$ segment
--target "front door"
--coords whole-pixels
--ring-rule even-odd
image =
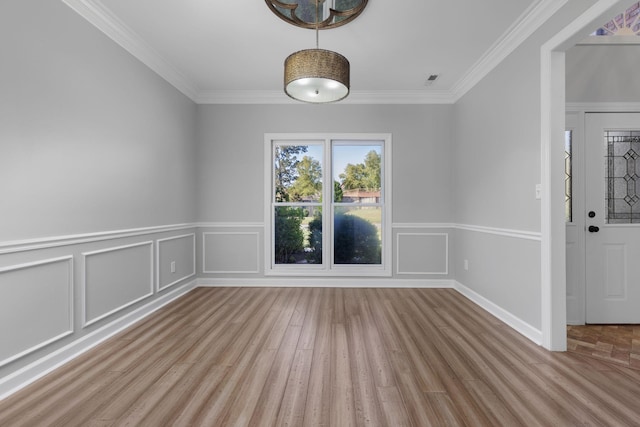
[[[585,159],[586,173],[586,319],[587,323],[640,323],[640,113],[591,113],[586,115],[586,155]]]

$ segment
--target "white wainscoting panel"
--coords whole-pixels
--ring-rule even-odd
[[[18,370],[10,374],[0,378],[0,400],[9,396],[75,358],[128,327],[141,320],[158,309],[191,291],[195,286],[195,280],[177,286],[165,293],[137,308],[121,316],[114,316],[114,319],[85,335],[54,351]]]
[[[223,232],[203,232],[203,273],[260,273],[260,243],[259,232],[244,232],[227,231]]]
[[[156,279],[156,289],[159,291],[170,287],[196,274],[196,235],[193,233],[157,240],[157,255],[156,260],[157,264]]]
[[[88,326],[153,294],[153,241],[134,244],[95,251],[82,254],[84,259],[84,286],[83,327]]]
[[[0,367],[8,363],[73,333],[73,256],[56,258],[0,268],[0,290],[3,296],[0,300]]]
[[[449,242],[448,233],[401,232],[403,233],[397,233],[396,250],[397,254],[396,265],[396,270],[397,274],[424,274],[447,275],[449,270],[448,268],[449,260]]]

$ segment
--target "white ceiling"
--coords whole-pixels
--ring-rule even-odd
[[[550,16],[563,3],[555,0],[370,0],[360,17],[344,26],[320,32],[320,47],[336,51],[347,57],[351,64],[351,95],[343,102],[360,103],[451,103],[461,96]],[[282,91],[284,58],[297,50],[315,47],[315,31],[293,26],[276,17],[262,0],[62,0],[188,96],[198,103],[293,103]],[[434,84],[427,87],[424,82],[431,73],[441,75]]]

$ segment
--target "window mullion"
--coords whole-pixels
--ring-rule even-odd
[[[331,139],[324,139],[324,153],[325,169],[324,174],[325,180],[323,188],[323,261],[323,268],[327,270],[331,269],[331,262],[333,255],[332,245],[333,203],[333,165],[331,149]]]

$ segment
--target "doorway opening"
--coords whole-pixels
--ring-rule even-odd
[[[541,229],[542,235],[541,256],[542,328],[543,346],[549,350],[562,351],[567,350],[567,310],[566,281],[567,275],[566,252],[564,187],[565,167],[564,151],[566,98],[565,52],[578,43],[610,16],[620,10],[630,6],[635,2],[624,0],[599,0],[591,7],[546,43],[541,50],[541,178],[543,191],[541,207]]]

